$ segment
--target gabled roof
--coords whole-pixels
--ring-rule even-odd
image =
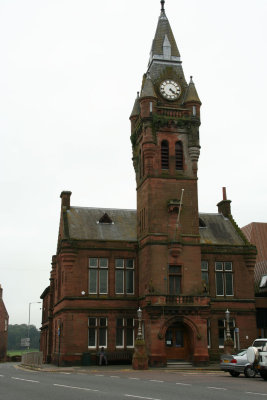
[[[69,236],[70,239],[81,240],[95,240],[126,241],[137,241],[137,229],[136,210],[120,209],[111,209],[79,207],[71,207],[66,211],[66,216],[65,223],[68,222]],[[246,244],[229,219],[225,218],[222,214],[216,214],[200,213],[199,215],[204,226],[200,227],[200,244],[241,246]],[[100,221],[106,213],[111,221],[110,223],[105,222],[101,223]],[[107,219],[102,220],[107,222]]]

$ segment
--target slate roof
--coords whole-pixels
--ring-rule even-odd
[[[245,243],[241,236],[238,233],[229,219],[224,217],[222,214],[216,214],[200,213],[199,216],[202,220],[206,226],[199,229],[200,235],[200,244],[226,245],[245,245]]]
[[[170,25],[165,13],[161,13],[161,15],[159,18],[154,39],[152,43],[151,53],[152,57],[154,55],[163,55],[163,43],[165,38],[165,34],[167,36],[171,46],[171,56],[180,57],[180,55],[174,36]]]
[[[69,229],[69,235],[71,239],[82,240],[88,240],[133,241],[137,241],[136,216],[136,210],[120,209],[88,208],[90,207],[71,207],[67,212],[68,225]],[[199,215],[205,226],[199,229],[200,235],[200,244],[225,245],[244,245],[245,243],[229,219],[225,218],[222,214],[216,214],[200,213]],[[98,223],[105,213],[112,221],[112,223]]]
[[[88,208],[86,207],[72,207],[67,212],[69,231],[70,238],[80,240],[100,240],[123,241],[136,241],[137,236],[136,225],[136,210],[118,209]],[[105,213],[110,217],[113,223],[100,223],[98,222]]]

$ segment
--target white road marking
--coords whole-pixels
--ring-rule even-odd
[[[129,379],[134,380],[140,380],[140,378],[133,377],[129,377]]]
[[[61,374],[70,375],[72,373],[68,372],[60,372]]]
[[[105,375],[100,374],[96,374],[93,376],[103,377]]]
[[[208,389],[222,390],[228,390],[226,388],[214,387],[208,387]]]
[[[34,383],[41,383],[39,381],[31,380],[24,379],[15,377],[11,377],[12,379],[17,380],[29,382]]]
[[[4,377],[4,375],[0,375],[0,377]]]
[[[265,393],[250,392],[244,392],[247,394],[259,395],[263,396],[267,396],[267,394]]]
[[[134,395],[125,394],[124,396],[129,397],[137,398],[141,399],[150,400],[161,400],[159,399],[148,397],[146,397]]]
[[[149,380],[150,382],[154,382],[163,383],[165,381],[157,380]]]
[[[176,385],[187,386],[192,386],[192,384],[182,383],[176,383]]]
[[[92,389],[88,388],[76,387],[64,385],[57,384],[53,384],[53,386],[60,387],[68,388],[71,389],[75,389],[88,391],[99,392],[99,390]]]
[[[110,378],[121,378],[118,376],[110,376]]]

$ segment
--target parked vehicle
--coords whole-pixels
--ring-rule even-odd
[[[267,338],[258,338],[260,339],[256,339],[253,343],[252,346],[247,349],[247,357],[249,361],[254,367],[256,369],[258,369],[259,373],[264,380],[267,380]]]
[[[231,373],[229,374],[234,377],[239,377],[240,373],[244,373],[245,377],[250,378],[255,377],[257,371],[254,367],[249,361],[247,357],[247,350],[243,350],[238,353],[239,354],[234,355],[224,354],[220,357],[220,366],[221,370]]]

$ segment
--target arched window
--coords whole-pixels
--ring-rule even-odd
[[[164,169],[169,169],[169,145],[168,141],[164,140],[161,144],[161,168]]]
[[[183,146],[181,141],[177,141],[175,145],[175,164],[176,170],[183,170]]]

